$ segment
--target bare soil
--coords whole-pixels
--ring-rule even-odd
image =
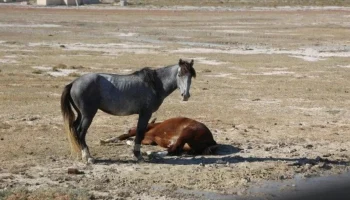
[[[20,199],[24,197],[35,199],[196,199],[267,198],[272,197],[261,192],[253,192],[250,188],[266,181],[280,181],[297,177],[308,178],[343,173],[349,171],[350,141],[350,61],[350,12],[348,8],[313,9],[246,9],[233,11],[218,9],[146,9],[134,8],[130,9],[101,6],[83,6],[79,8],[0,5],[0,199]],[[194,60],[198,77],[192,82],[191,99],[187,102],[181,102],[178,90],[169,96],[154,115],[159,121],[178,116],[190,117],[204,123],[212,130],[215,140],[221,144],[220,155],[168,157],[161,159],[151,159],[143,163],[135,163],[130,147],[124,143],[116,143],[103,146],[99,145],[99,139],[117,136],[136,124],[137,116],[118,117],[99,112],[87,134],[87,141],[93,156],[99,161],[93,165],[87,165],[71,156],[60,112],[60,96],[64,86],[82,74],[91,72],[122,73],[126,74],[146,66],[155,68],[177,63],[180,58]],[[161,151],[158,147],[143,146],[142,151]],[[70,167],[78,169],[80,174],[67,174]],[[292,191],[292,186],[282,190]]]

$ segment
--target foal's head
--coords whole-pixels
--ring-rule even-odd
[[[183,61],[181,58],[178,63],[179,67],[177,75],[177,85],[180,90],[181,94],[182,98],[183,96],[183,101],[187,101],[188,100],[190,96],[190,92],[189,92],[191,84],[191,81],[192,77],[196,78],[196,73],[193,67],[194,62],[192,58],[191,62]]]

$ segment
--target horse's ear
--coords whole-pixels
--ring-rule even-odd
[[[191,63],[190,63],[193,67],[194,62],[193,58],[192,60],[191,58]]]
[[[150,124],[154,124],[157,118],[154,118],[150,123]]]
[[[179,59],[179,63],[177,64],[182,65],[183,63],[182,59]]]

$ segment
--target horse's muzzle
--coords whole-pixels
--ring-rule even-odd
[[[188,101],[189,97],[190,99],[190,94],[186,95],[183,95],[183,101]]]

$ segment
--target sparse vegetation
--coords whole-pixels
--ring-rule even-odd
[[[74,72],[72,73],[70,73],[69,76],[72,77],[77,77],[82,76],[78,73]]]
[[[34,74],[43,74],[45,72],[42,70],[37,69],[31,72]]]
[[[73,65],[69,67],[72,69],[82,69],[85,68],[81,65],[78,65],[78,66]]]
[[[60,71],[60,69],[67,69],[68,68],[67,65],[61,63],[57,65],[52,68],[53,71]]]

